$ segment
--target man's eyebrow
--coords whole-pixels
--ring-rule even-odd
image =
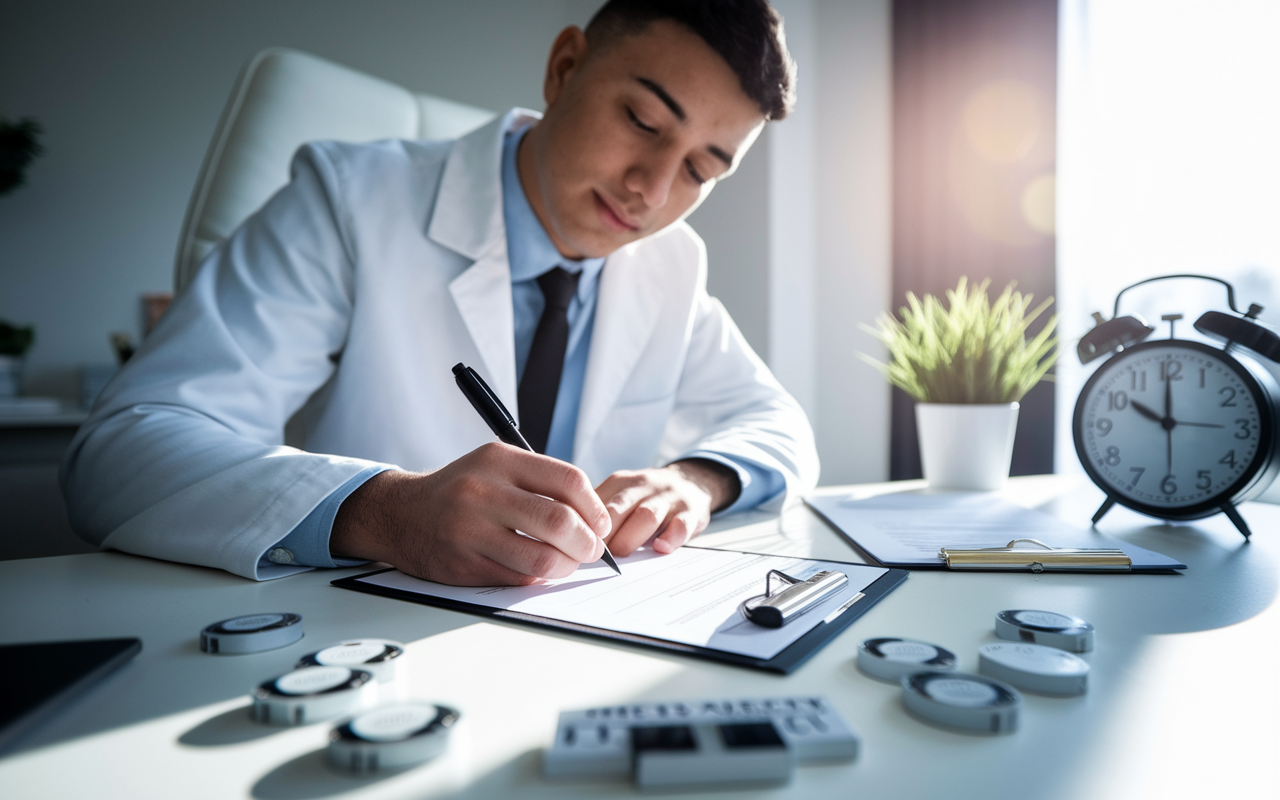
[[[652,92],[664,103],[678,120],[682,122],[686,121],[687,116],[682,106],[657,82],[644,77],[636,76],[636,81]],[[733,157],[722,149],[714,145],[710,145],[706,148],[710,153],[730,167],[735,163]]]
[[[637,76],[636,80],[657,96],[670,110],[675,115],[678,120],[682,122],[686,120],[687,116],[682,106],[658,83],[650,79]]]

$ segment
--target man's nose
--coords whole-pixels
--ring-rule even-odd
[[[626,174],[624,182],[627,189],[641,195],[647,207],[653,209],[661,208],[666,204],[674,181],[677,177],[681,162],[678,156],[667,154],[653,156],[633,164]]]

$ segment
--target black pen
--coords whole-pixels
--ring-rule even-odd
[[[534,452],[517,427],[514,419],[496,395],[475,370],[460,362],[453,367],[456,382],[460,389],[493,432],[504,443]],[[605,544],[602,560],[620,576],[620,567]]]

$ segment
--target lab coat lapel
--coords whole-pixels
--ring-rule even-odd
[[[502,200],[501,154],[503,134],[523,116],[537,117],[533,112],[516,109],[456,141],[445,164],[427,235],[434,241],[475,261],[448,285],[454,302],[483,360],[483,376],[504,403],[512,410],[518,408],[514,346],[514,329],[510,274]]]
[[[483,256],[449,284],[451,294],[483,361],[482,375],[506,406],[514,412],[517,408],[516,375],[514,348],[514,328],[510,273],[505,245],[496,252]]]
[[[588,449],[616,401],[650,339],[661,312],[663,292],[660,266],[636,257],[636,246],[629,245],[608,258],[601,274],[598,299],[578,421],[575,436],[574,461],[581,464]]]

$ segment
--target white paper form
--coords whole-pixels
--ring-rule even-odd
[[[1167,556],[1066,523],[1048,514],[1011,503],[992,494],[966,492],[930,494],[903,492],[858,499],[838,496],[812,497],[805,500],[846,537],[881,563],[896,566],[945,566],[938,552],[942,547],[955,548],[1003,547],[1016,538],[1034,538],[1054,548],[1117,548],[1129,555],[1133,569],[1178,569],[1186,566]]]
[[[417,579],[394,570],[360,578],[361,582],[497,609],[504,609],[619,632],[630,633],[762,659],[774,657],[887,572],[885,568],[729,551],[684,547],[668,555],[659,555],[646,548],[618,561],[623,573],[619,576],[603,564],[585,565],[569,577],[526,587],[455,587]],[[821,570],[843,571],[850,581],[842,590],[779,629],[766,628],[746,620],[739,611],[741,601],[765,592],[765,577],[772,568],[802,580]]]

